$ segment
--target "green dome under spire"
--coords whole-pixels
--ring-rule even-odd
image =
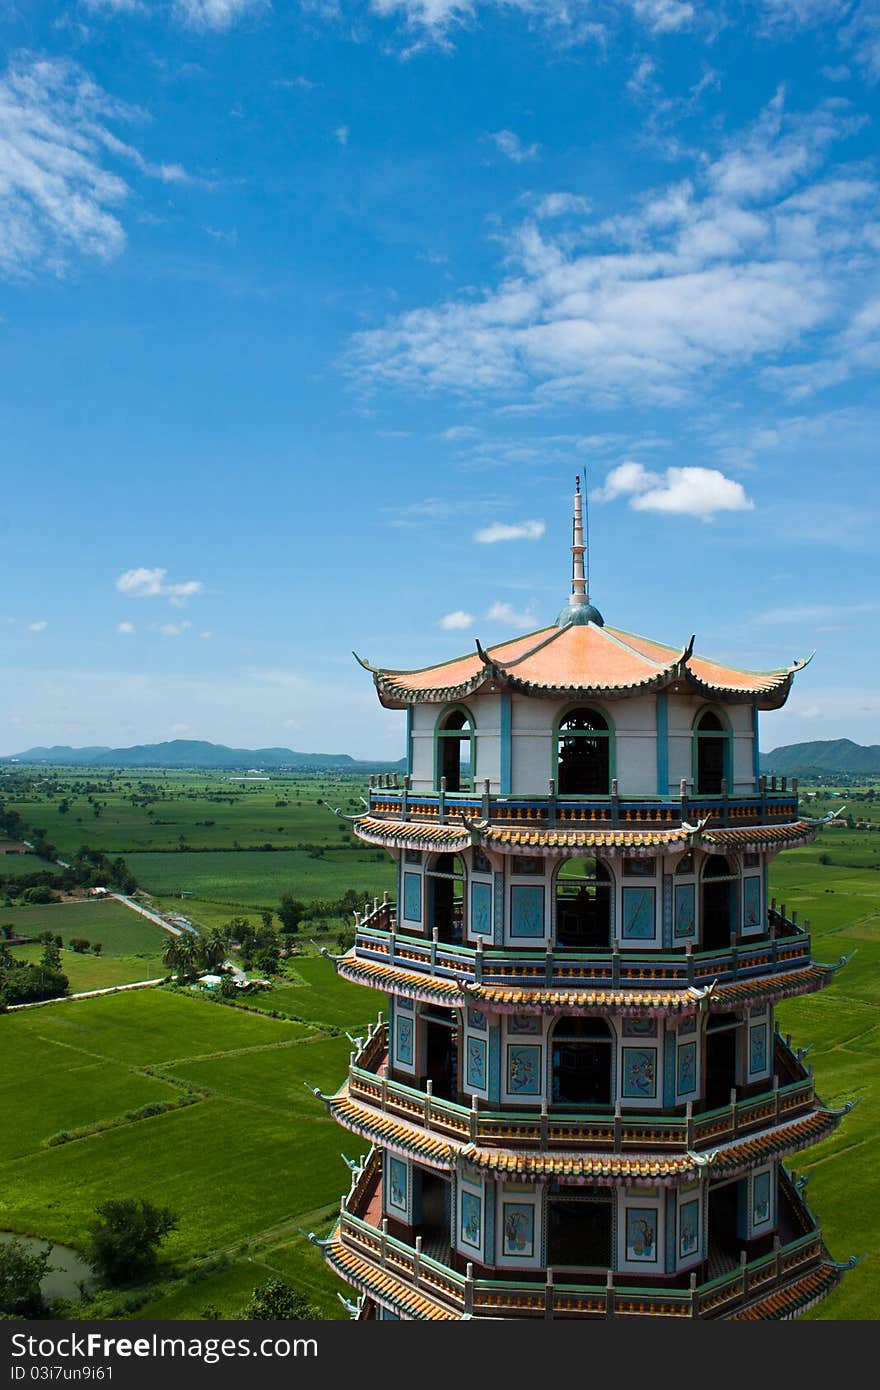
[[[557,617],[556,626],[560,628],[572,625],[585,625],[591,622],[600,627],[604,626],[604,619],[600,611],[588,602],[575,604],[566,604]]]

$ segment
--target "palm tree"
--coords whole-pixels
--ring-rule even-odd
[[[219,969],[224,963],[230,947],[230,936],[223,928],[213,927],[206,937],[201,938],[198,944],[198,952],[200,963],[205,970],[213,972]]]
[[[175,972],[178,983],[184,983],[195,977],[198,965],[196,940],[190,932],[169,935],[163,954],[163,965]]]

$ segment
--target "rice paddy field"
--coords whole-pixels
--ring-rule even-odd
[[[227,1006],[166,988],[54,1004],[0,1017],[0,1115],[15,1115],[15,1124],[0,1126],[0,1227],[81,1248],[93,1206],[107,1195],[144,1195],[180,1211],[180,1227],[167,1242],[167,1263],[155,1285],[125,1295],[101,1293],[77,1315],[172,1318],[239,1314],[256,1285],[275,1275],[309,1295],[324,1318],[343,1316],[337,1284],[299,1228],[325,1233],[348,1180],[340,1149],[355,1157],[364,1147],[334,1127],[303,1083],[335,1090],[345,1071],[350,1046],[342,1030],[356,1032],[386,1004],[383,998],[339,981],[325,959],[306,953],[288,960],[272,991],[247,998],[247,1007]],[[337,898],[350,886],[372,896],[391,886],[390,864],[354,845],[349,831],[309,799],[322,796],[346,808],[363,785],[327,780],[274,781],[231,793],[221,774],[155,774],[165,793],[152,808],[164,824],[152,826],[125,786],[132,774],[91,774],[100,816],[70,821],[80,801],[67,771],[47,787],[19,785],[16,810],[44,827],[63,855],[83,843],[121,855],[159,907],[176,907],[202,926],[277,905],[283,891],[307,901]],[[835,1259],[865,1253],[866,1259],[810,1318],[874,1318],[880,1295],[880,1194],[876,1170],[880,1126],[880,833],[826,830],[814,846],[781,856],[772,868],[771,892],[812,923],[815,958],[828,962],[858,951],[828,990],[781,1006],[778,1019],[798,1046],[811,1043],[819,1093],[828,1102],[862,1101],[828,1142],[791,1159],[789,1167],[809,1175],[808,1195]],[[165,945],[162,930],[115,902],[0,908],[0,921],[29,936],[44,930],[102,941],[102,957],[61,956],[74,989],[104,987],[97,980],[150,977]],[[139,1108],[157,1104],[163,1112],[138,1119]],[[48,1143],[61,1130],[73,1136],[67,1143]],[[71,809],[59,814],[56,803],[66,795]]]

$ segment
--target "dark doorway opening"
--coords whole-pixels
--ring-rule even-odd
[[[736,1085],[737,1050],[740,1024],[736,1022],[707,1030],[705,1042],[705,1081],[704,1090],[706,1107],[711,1110],[729,1105],[731,1091]]]
[[[463,939],[465,874],[461,859],[457,856],[445,854],[437,856],[427,870],[429,926],[432,931],[437,930],[438,941],[448,944],[461,944]]]
[[[453,710],[443,719],[438,732],[438,777],[446,779],[446,791],[456,793],[471,790],[473,785],[473,754],[474,750],[473,727],[468,715],[463,710]]]
[[[448,1023],[430,1017],[426,1018],[423,1013],[422,1024],[425,1029],[425,1080],[431,1080],[434,1094],[445,1099],[454,1100],[458,1093],[458,1037],[457,1028]]]
[[[608,796],[610,789],[610,730],[607,720],[596,710],[581,708],[571,712],[559,725],[558,745],[557,789],[560,796],[581,795]]]
[[[706,712],[699,721],[696,734],[697,742],[697,793],[705,795],[720,795],[722,791],[722,782],[726,775],[726,756],[727,740],[724,733],[724,727],[719,716],[711,712]]]
[[[553,1195],[548,1202],[547,1263],[552,1267],[597,1268],[605,1271],[613,1265],[612,1238],[612,1197],[601,1189],[569,1189],[567,1196]]]
[[[703,871],[701,887],[701,948],[706,951],[725,950],[730,948],[732,931],[735,935],[738,877],[724,856],[714,855],[707,860]]]
[[[599,860],[586,857],[569,860],[562,864],[556,877],[556,945],[562,948],[585,951],[606,951],[611,947],[611,911],[613,884],[609,870]]]
[[[614,1054],[613,1035],[608,1024],[602,1018],[584,1017],[580,1018],[564,1017],[557,1022],[552,1032],[552,1103],[562,1106],[607,1106],[611,1104],[612,1088],[612,1066]]]
[[[422,1236],[422,1252],[449,1265],[451,1257],[451,1220],[450,1183],[438,1174],[425,1169],[417,1169],[419,1176],[419,1217],[416,1233]]]

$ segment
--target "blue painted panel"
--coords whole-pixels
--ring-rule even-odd
[[[471,934],[483,937],[492,937],[492,895],[491,886],[487,883],[475,881],[471,885],[471,913],[470,924]]]
[[[467,1044],[466,1065],[466,1085],[468,1089],[482,1091],[486,1089],[487,1071],[487,1040],[470,1037]]]
[[[658,1049],[654,1048],[640,1048],[624,1046],[622,1050],[622,1087],[621,1094],[623,1098],[655,1099],[657,1094]]]
[[[504,908],[505,886],[504,875],[503,871],[494,873],[494,902],[493,941],[496,946],[500,946],[503,942],[504,920]]]
[[[656,746],[657,768],[657,792],[665,798],[669,793],[668,704],[666,692],[659,692],[656,697]]]
[[[624,887],[622,895],[622,938],[627,940],[640,939],[652,939],[655,934],[655,889],[648,887]]]
[[[421,875],[409,872],[405,872],[403,876],[403,919],[409,921],[420,922],[422,917],[421,902],[422,882]]]
[[[507,795],[511,794],[512,744],[512,707],[511,695],[509,691],[503,691],[501,697],[500,740],[500,795]]]
[[[537,1096],[541,1094],[541,1047],[537,1045],[518,1045],[507,1045],[507,1092],[512,1095]]]
[[[511,889],[511,915],[510,938],[541,938],[544,934],[544,887],[537,885],[514,885]]]

